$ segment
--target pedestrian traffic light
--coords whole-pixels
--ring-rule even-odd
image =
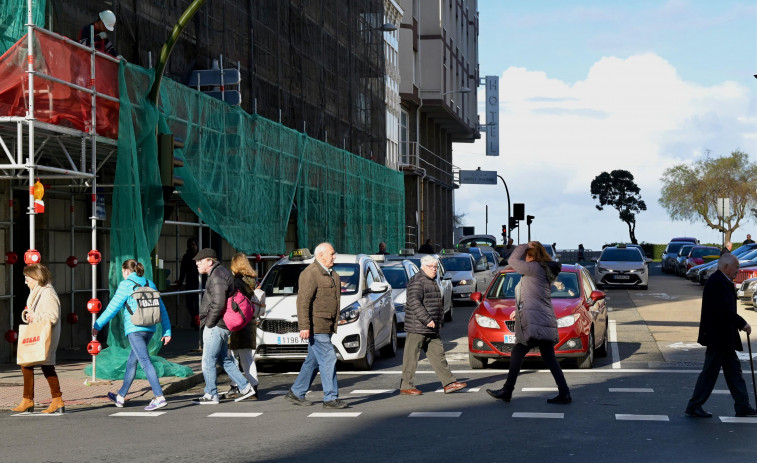
[[[527,218],[527,225],[530,226],[532,222],[535,217],[536,216],[531,215],[527,215],[526,220]]]
[[[183,186],[183,179],[175,173],[175,168],[184,166],[183,159],[175,155],[174,148],[183,148],[183,144],[180,140],[176,140],[172,134],[158,134],[158,151],[159,167],[162,185],[172,187]]]

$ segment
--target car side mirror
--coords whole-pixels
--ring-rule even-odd
[[[370,286],[368,292],[373,293],[381,293],[386,292],[389,288],[389,284],[385,282],[373,282]]]
[[[590,299],[594,302],[597,302],[598,300],[605,299],[606,295],[603,291],[595,290],[593,291],[592,291],[590,295]]]
[[[481,302],[482,298],[482,293],[480,292],[475,292],[471,294],[470,299],[477,303],[477,304]]]

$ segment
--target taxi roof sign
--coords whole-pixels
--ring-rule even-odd
[[[415,250],[412,248],[404,248],[399,250],[399,254],[400,256],[413,255],[415,254]]]
[[[309,249],[305,248],[301,248],[293,250],[290,254],[289,257],[290,260],[305,260],[313,257]]]
[[[444,254],[456,254],[457,252],[457,250],[453,249],[442,249],[441,253]]]

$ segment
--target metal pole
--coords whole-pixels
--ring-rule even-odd
[[[70,223],[71,227],[70,236],[70,255],[75,256],[75,225],[74,202],[74,195],[71,193],[70,199],[71,203],[70,208]],[[75,295],[74,291],[75,279],[74,268],[70,268],[70,286],[71,290],[70,295],[70,312],[74,314],[75,300]],[[75,329],[73,324],[71,324],[71,340],[70,344],[73,349],[74,343]]]
[[[511,236],[510,218],[511,214],[511,204],[510,199],[509,190],[506,183],[504,179],[501,175],[498,175],[498,178],[502,181],[504,186],[506,190],[508,210],[507,219],[506,224],[507,222],[507,237],[510,238]]]
[[[28,43],[27,66],[29,97],[29,109],[26,118],[29,130],[28,137],[28,156],[27,160],[29,176],[29,235],[30,249],[36,249],[35,244],[35,224],[34,197],[32,191],[34,183],[34,100],[34,35],[32,5],[32,0],[27,0],[27,25],[28,29],[27,38]]]
[[[10,181],[8,184],[9,212],[9,239],[10,247],[12,250],[14,243],[14,224],[13,209],[14,203],[12,194],[13,194],[11,183]],[[13,310],[14,304],[14,273],[12,268],[9,268],[10,297],[9,304],[9,317],[10,325],[9,329],[12,330],[14,326]],[[9,361],[14,363],[15,359],[13,358],[12,347],[9,351]]]
[[[755,396],[755,400],[757,401],[757,383],[755,383],[755,377],[753,360],[752,353],[750,337],[749,333],[747,333],[747,337],[749,357],[750,363],[751,372],[753,383],[753,388]]]

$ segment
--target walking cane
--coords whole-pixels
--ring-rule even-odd
[[[755,396],[755,400],[757,401],[757,385],[755,382],[755,377],[753,360],[752,355],[751,343],[749,334],[747,332],[748,351],[749,349],[750,364],[753,383],[753,388]]]

